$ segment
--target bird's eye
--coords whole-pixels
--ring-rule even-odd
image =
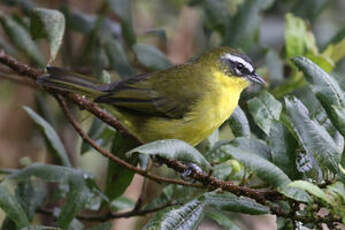
[[[243,64],[241,63],[237,63],[236,68],[242,72],[244,69],[245,68]]]

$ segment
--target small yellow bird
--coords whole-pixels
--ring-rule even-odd
[[[94,99],[96,103],[101,103],[111,113],[132,133],[145,143],[161,139],[179,139],[185,141],[194,146],[198,144],[219,127],[232,113],[238,104],[241,92],[252,82],[264,85],[265,81],[257,75],[252,61],[245,55],[236,50],[225,47],[221,47],[208,52],[197,59],[188,63],[171,67],[165,70],[136,76],[132,78],[115,82],[105,85],[91,78],[56,67],[48,67],[49,75],[41,77],[38,82],[43,85],[65,91],[86,94]]]

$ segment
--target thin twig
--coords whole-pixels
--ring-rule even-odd
[[[0,80],[2,77],[2,79],[14,82],[18,84],[28,86],[32,88],[37,88],[40,86],[32,80],[20,77],[12,74],[8,74],[0,73]]]

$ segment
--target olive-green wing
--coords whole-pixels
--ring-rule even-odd
[[[147,74],[121,81],[112,85],[106,90],[108,94],[96,98],[96,102],[111,104],[132,111],[138,112],[146,115],[161,116],[171,118],[180,118],[184,116],[184,114],[190,111],[192,105],[196,102],[199,97],[199,93],[189,89],[188,86],[188,80],[181,71],[176,71],[176,69],[170,69],[170,70],[158,72],[151,74]]]

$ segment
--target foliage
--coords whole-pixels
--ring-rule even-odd
[[[110,150],[115,155],[134,165],[139,162],[142,169],[151,169],[150,159],[156,162],[166,158],[186,163],[193,163],[224,183],[231,181],[235,186],[254,189],[261,188],[278,193],[269,200],[262,201],[262,197],[248,198],[246,194],[219,190],[207,191],[207,183],[196,188],[173,184],[165,184],[159,195],[148,201],[136,203],[123,195],[134,177],[134,172],[114,162],[109,162],[105,188],[99,188],[95,179],[72,162],[53,122],[60,114],[54,114],[53,118],[42,112],[53,107],[37,102],[39,113],[28,107],[23,107],[40,130],[48,150],[56,159],[55,164],[34,163],[17,170],[0,170],[5,174],[0,184],[0,208],[7,214],[1,229],[74,229],[107,230],[111,229],[110,219],[121,211],[130,209],[133,216],[139,213],[154,213],[142,229],[196,229],[206,217],[227,229],[242,229],[233,221],[237,213],[253,215],[276,214],[279,229],[298,229],[314,229],[325,223],[332,227],[335,222],[345,224],[345,157],[344,153],[345,119],[345,81],[336,76],[337,67],[345,56],[345,34],[343,29],[321,49],[312,29],[322,11],[333,4],[330,0],[317,1],[317,7],[311,7],[312,1],[237,0],[233,1],[190,0],[179,3],[168,1],[167,5],[178,12],[186,5],[203,13],[196,37],[199,51],[221,45],[234,47],[243,50],[256,59],[257,63],[265,63],[258,70],[269,83],[269,87],[259,92],[256,88],[249,90],[240,101],[240,105],[225,124],[200,145],[195,148],[180,140],[160,140],[139,146],[96,118],[92,120],[88,134],[101,146]],[[136,33],[133,23],[133,1],[121,0],[103,0],[97,14],[87,14],[66,5],[54,9],[38,8],[35,1],[21,0],[1,0],[0,4],[14,10],[0,13],[0,20],[6,39],[0,38],[0,48],[24,59],[33,66],[42,67],[59,61],[77,71],[81,69],[108,83],[110,78],[127,78],[143,71],[154,71],[168,68],[172,62],[166,54],[167,32],[156,28],[144,34]],[[267,49],[259,39],[260,25],[265,14],[279,13],[282,8],[286,9],[285,22],[285,41],[282,50]],[[86,228],[84,209],[100,214],[94,218],[102,223]],[[54,216],[51,226],[44,226],[33,219],[41,212]],[[94,150],[85,142],[73,154],[83,154]],[[77,33],[82,39],[78,49],[73,49],[72,33]],[[322,207],[328,211],[327,219],[317,214]],[[49,45],[49,58],[44,56],[43,42]],[[226,127],[230,127],[232,134],[226,133]],[[152,40],[159,40],[154,44],[146,44]],[[109,209],[112,213],[101,217]],[[304,208],[299,210],[299,204],[303,204]],[[53,203],[54,209],[47,210]]]

